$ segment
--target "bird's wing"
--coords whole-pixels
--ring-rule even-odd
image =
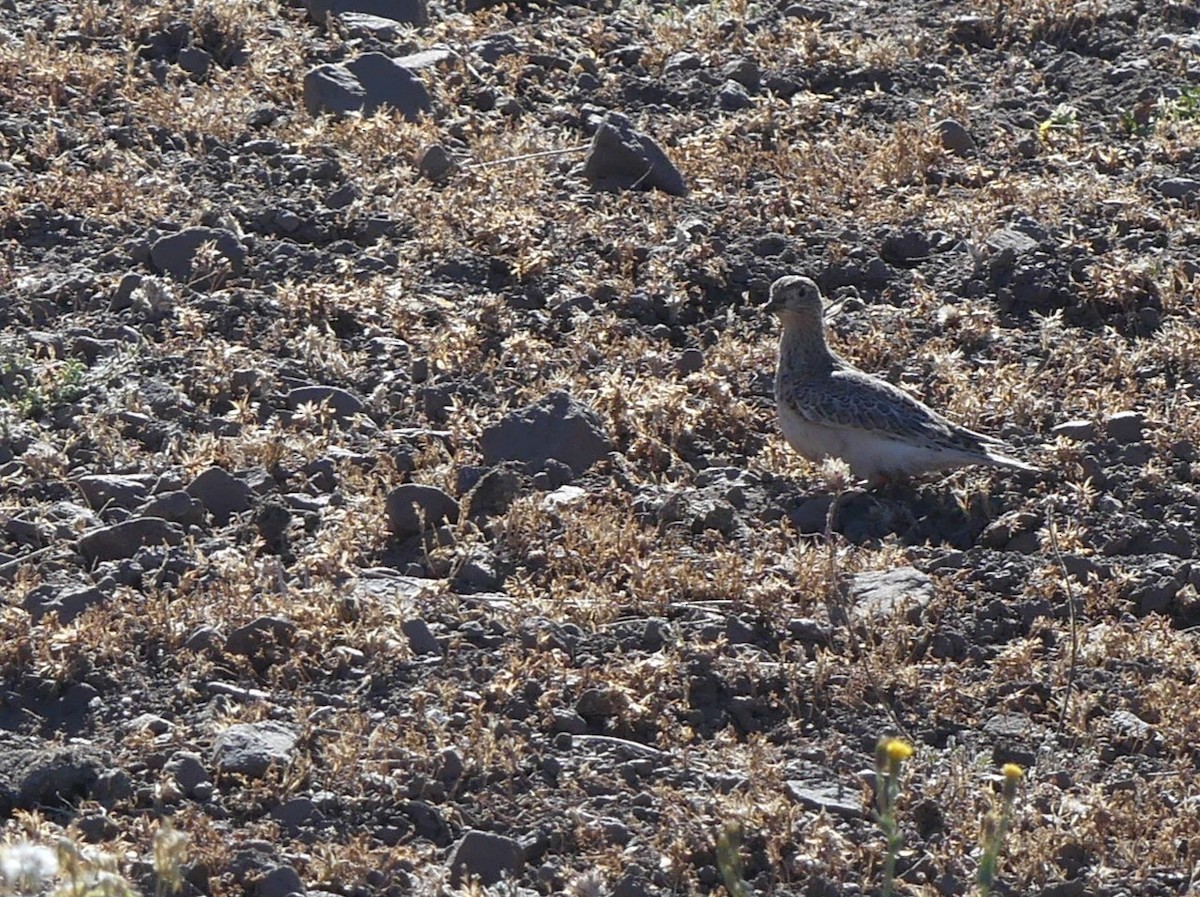
[[[954,424],[915,398],[894,385],[847,366],[817,380],[785,379],[780,385],[780,399],[788,402],[794,411],[807,421],[827,426],[874,431],[909,442],[970,452],[984,452],[1002,442]]]

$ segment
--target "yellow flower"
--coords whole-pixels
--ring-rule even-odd
[[[881,738],[876,747],[876,768],[879,774],[894,777],[898,775],[903,761],[911,757],[914,752],[914,748],[904,740],[893,738]]]
[[[1002,790],[1003,799],[1010,804],[1015,798],[1018,784],[1024,775],[1024,771],[1022,767],[1014,763],[1007,763],[1002,766],[1002,773],[1004,778]]]
[[[891,764],[897,765],[913,756],[914,752],[914,747],[901,739],[888,739],[885,745],[885,750],[887,757]]]

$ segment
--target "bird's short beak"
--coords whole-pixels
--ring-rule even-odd
[[[781,299],[777,297],[769,297],[765,304],[761,307],[764,312],[773,313],[782,307],[783,303]]]

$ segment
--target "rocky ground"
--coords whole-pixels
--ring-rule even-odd
[[[166,819],[189,839],[183,891],[219,895],[444,893],[493,885],[507,893],[648,895],[722,892],[716,839],[728,822],[740,828],[741,876],[752,894],[878,894],[886,846],[871,809],[875,744],[882,735],[912,742],[899,803],[901,894],[972,894],[984,817],[995,806],[1001,763],[1026,767],[1001,868],[1001,893],[1066,896],[1188,894],[1200,868],[1197,524],[1200,520],[1200,262],[1200,15],[1191,3],[1049,0],[569,3],[377,2],[289,5],[265,0],[5,0],[0,43],[0,476],[1,631],[0,804],[8,842],[69,839],[107,853],[144,892],[156,890],[151,839]],[[1044,476],[975,469],[843,497],[825,533],[839,472],[798,460],[776,430],[770,389],[776,324],[758,309],[773,278],[805,272],[839,303],[830,338],[845,355],[978,429],[1004,438]]]

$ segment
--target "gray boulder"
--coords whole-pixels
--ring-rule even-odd
[[[304,404],[327,405],[339,420],[345,420],[366,409],[363,400],[346,389],[327,385],[309,385],[293,388],[288,392],[285,399],[289,408],[295,410]]]
[[[525,864],[524,851],[519,842],[512,838],[476,830],[472,830],[465,833],[452,850],[449,859],[451,882],[456,887],[467,883],[468,879],[477,877],[484,886],[495,884],[506,876],[514,878],[521,872]]]
[[[554,391],[531,405],[508,414],[496,424],[484,430],[480,440],[485,463],[492,465],[508,460],[522,461],[536,470],[553,458],[567,465],[576,476],[612,451],[614,447],[596,413],[564,391]]]
[[[91,531],[81,536],[78,543],[79,550],[89,562],[121,559],[132,557],[141,547],[165,544],[176,546],[183,540],[183,532],[180,527],[161,518],[139,517]]]
[[[214,743],[211,754],[211,760],[216,769],[223,773],[234,773],[256,778],[265,775],[272,765],[286,765],[294,754],[297,742],[297,734],[292,728],[276,721],[267,720],[255,723],[234,724],[224,730]]]
[[[386,106],[396,110],[407,120],[414,121],[421,115],[432,112],[432,102],[424,85],[412,70],[382,53],[366,53],[345,64],[325,64],[310,70],[305,77],[303,86],[305,107],[314,116],[324,113],[344,114],[357,111],[369,115]]]
[[[158,239],[150,247],[150,263],[158,273],[170,275],[174,279],[200,288],[213,289],[223,284],[224,272],[238,277],[245,269],[246,250],[234,233],[224,228],[194,227]],[[201,247],[211,242],[228,267],[227,272],[215,270],[196,270],[195,261]]]
[[[426,528],[435,526],[445,522],[457,522],[459,514],[459,503],[442,489],[432,486],[409,483],[400,486],[390,492],[386,499],[386,511],[392,533],[402,539],[420,534]]]
[[[212,516],[216,524],[223,525],[228,522],[232,514],[250,509],[252,489],[246,483],[238,479],[219,467],[211,467],[198,475],[186,488],[186,493],[193,498],[199,500]]]
[[[658,189],[672,195],[683,196],[689,192],[682,175],[659,146],[648,136],[636,130],[625,116],[615,112],[609,112],[596,132],[584,164],[583,175],[596,187],[607,190]]]

